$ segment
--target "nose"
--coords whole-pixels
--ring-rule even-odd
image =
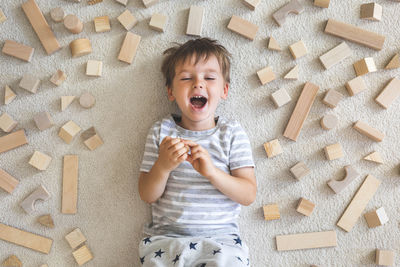
[[[193,86],[194,89],[199,88],[197,89],[202,89],[204,86],[202,81],[198,78],[197,77],[194,81]]]

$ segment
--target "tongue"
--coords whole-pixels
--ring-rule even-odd
[[[191,104],[197,108],[200,108],[204,106],[204,101],[203,101],[200,99],[192,99],[191,103],[193,103]]]

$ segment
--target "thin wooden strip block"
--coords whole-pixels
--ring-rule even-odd
[[[131,64],[136,54],[141,38],[141,36],[134,34],[130,32],[127,32],[119,53],[118,59],[121,61]]]
[[[327,24],[325,28],[325,33],[340,37],[356,43],[361,44],[373,49],[377,50],[381,50],[383,47],[385,39],[385,36],[372,32],[363,29],[352,25],[337,21],[329,18]]]
[[[256,25],[248,21],[237,16],[233,15],[227,27],[229,29],[232,31],[237,33],[253,41],[257,33],[259,27]]]
[[[319,58],[325,69],[328,69],[340,62],[351,55],[351,50],[348,45],[344,42],[343,42],[327,52],[319,57]]]
[[[25,132],[22,128],[21,130],[14,132],[4,136],[0,137],[0,153],[6,152],[7,151],[18,147],[29,143],[26,137]]]
[[[28,232],[0,223],[0,239],[9,242],[13,243],[17,245],[25,247],[45,254],[49,254],[53,241],[54,240],[41,236]]]
[[[11,194],[19,183],[20,182],[5,171],[4,170],[0,168],[0,188],[4,189],[6,191]]]
[[[24,12],[31,24],[33,28],[40,40],[48,55],[49,55],[56,51],[60,49],[61,47],[57,40],[55,36],[38,6],[34,0],[29,0],[23,4],[22,3],[22,8]]]
[[[356,130],[362,134],[377,142],[381,142],[383,140],[384,136],[384,134],[380,131],[376,129],[361,121],[357,121],[353,127]]]
[[[276,236],[277,251],[285,251],[303,249],[307,249],[329,247],[333,247],[337,246],[337,239],[335,231],[327,231],[323,232],[317,232],[297,234]]]
[[[396,78],[393,78],[386,86],[376,98],[375,101],[384,108],[387,109],[400,95],[400,80]]]
[[[202,31],[203,18],[204,12],[204,8],[200,6],[191,6],[190,8],[187,26],[186,34],[189,35],[200,36]]]
[[[368,175],[361,186],[348,206],[341,217],[337,224],[340,227],[344,230],[348,232],[352,229],[355,224],[371,198],[373,197],[378,188],[381,183],[382,182],[371,175]]]
[[[78,189],[78,168],[79,164],[77,155],[64,155],[63,178],[63,182],[62,205],[62,213],[67,214],[75,214],[77,211]]]
[[[3,53],[7,55],[12,56],[25,61],[30,62],[32,58],[34,52],[34,48],[21,44],[12,40],[6,40],[2,50]]]
[[[296,141],[299,135],[303,125],[308,115],[312,105],[316,97],[319,88],[317,85],[307,82],[304,87],[293,112],[287,125],[283,135],[288,138],[292,140]]]

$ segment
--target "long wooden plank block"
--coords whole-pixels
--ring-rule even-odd
[[[387,109],[400,95],[400,80],[396,78],[393,78],[385,87],[381,92],[376,98],[375,101],[384,108]]]
[[[385,36],[369,31],[363,29],[355,26],[338,21],[329,18],[327,24],[325,28],[325,33],[340,37],[356,43],[361,44],[373,49],[377,50],[381,50],[383,47],[385,39]]]
[[[46,254],[49,254],[53,241],[54,240],[41,236],[28,232],[0,223],[0,239],[9,242]]]
[[[372,127],[365,123],[361,121],[357,121],[354,125],[353,128],[362,134],[373,140],[377,142],[381,142],[382,141],[384,137],[384,133],[383,133],[377,129]]]
[[[141,36],[132,33],[128,31],[126,34],[125,38],[121,47],[120,52],[118,58],[121,61],[131,64],[136,54],[141,38]]]
[[[7,151],[18,147],[24,145],[28,143],[28,141],[25,135],[25,132],[22,128],[21,130],[11,133],[2,137],[0,137],[0,153],[6,152]]]
[[[6,40],[4,45],[2,51],[4,54],[12,56],[28,62],[30,62],[32,58],[34,52],[34,48],[21,44],[12,40]]]
[[[293,112],[287,125],[283,135],[288,138],[292,140],[296,141],[299,135],[303,125],[308,115],[312,105],[316,97],[319,88],[317,85],[307,82],[304,87]]]
[[[319,58],[325,69],[328,69],[346,58],[351,55],[351,50],[348,45],[344,42],[343,42],[327,52],[319,57]]]
[[[371,198],[373,197],[378,188],[381,183],[382,182],[371,175],[368,175],[361,186],[348,206],[341,217],[337,224],[341,228],[348,232],[352,229],[355,224]]]
[[[79,164],[77,155],[65,155],[64,158],[63,174],[62,209],[62,213],[67,214],[75,214],[77,211],[78,189],[78,168]]]
[[[227,27],[228,29],[241,35],[253,41],[257,33],[259,27],[251,22],[234,15],[233,15]]]
[[[204,12],[204,8],[200,6],[191,6],[189,12],[186,34],[188,35],[201,36],[203,22]]]
[[[278,251],[286,251],[302,249],[308,249],[328,247],[332,247],[337,246],[337,237],[335,231],[327,231],[323,232],[317,232],[296,234],[290,235],[286,235],[276,236],[276,243]]]
[[[6,191],[11,194],[19,183],[20,182],[5,171],[4,170],[0,168],[0,188],[4,189]]]
[[[22,8],[24,12],[41,42],[47,53],[49,55],[56,51],[60,49],[61,47],[56,38],[53,32],[49,26],[42,13],[38,6],[34,0],[29,0],[23,4],[22,3]]]

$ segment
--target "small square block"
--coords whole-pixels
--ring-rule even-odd
[[[328,8],[330,3],[330,0],[314,0],[314,6],[316,6],[324,8]]]
[[[25,74],[21,80],[19,84],[20,87],[32,93],[36,93],[40,83],[40,80],[33,76],[29,74]]]
[[[350,96],[353,96],[367,89],[367,87],[364,81],[361,76],[360,76],[348,81],[345,85],[345,86]]]
[[[264,218],[266,220],[273,220],[280,219],[280,215],[279,208],[277,204],[271,204],[263,206]]]
[[[47,112],[41,112],[37,114],[33,118],[38,129],[42,131],[47,129],[53,126],[53,121],[49,113]]]
[[[332,108],[335,108],[339,102],[340,102],[343,97],[343,95],[337,91],[333,89],[330,89],[325,95],[322,101],[323,103]]]
[[[81,129],[77,124],[72,121],[70,121],[61,127],[58,135],[68,144],[72,141],[73,138]]]
[[[18,124],[11,116],[4,112],[0,117],[0,129],[2,129],[2,131],[7,132],[7,133],[12,131],[17,125]]]
[[[31,165],[39,170],[43,170],[42,171],[47,169],[52,159],[51,157],[45,154],[38,151],[35,151],[30,160],[29,163]]]
[[[377,70],[375,63],[372,57],[367,57],[369,58],[365,58],[358,61],[353,64],[354,69],[358,77],[368,73],[372,72],[376,72]]]
[[[243,0],[243,3],[252,10],[254,11],[258,5],[261,1],[262,0]]]
[[[364,215],[365,218],[370,229],[371,228],[379,226],[380,226],[388,222],[389,220],[385,211],[383,207],[382,207],[378,209],[367,213],[365,214]]]
[[[90,60],[89,59],[87,63],[86,74],[88,76],[96,76],[98,77],[102,75],[102,61]]]
[[[128,1],[129,0],[115,0],[116,2],[125,6],[127,5]]]
[[[283,89],[278,90],[275,92],[271,94],[271,97],[277,108],[278,108],[290,102],[291,100],[291,99],[286,90],[282,88]]]
[[[153,14],[150,21],[149,26],[151,28],[154,30],[161,31],[159,32],[164,32],[165,26],[167,22],[168,18],[168,17],[162,14],[156,13],[157,14]]]
[[[7,18],[6,17],[2,10],[0,8],[0,23],[4,22]]]
[[[299,162],[291,168],[290,167],[290,171],[297,180],[299,180],[304,177],[311,173],[309,169],[304,162],[301,161]]]
[[[268,157],[269,158],[273,157],[282,153],[283,152],[279,142],[278,139],[275,139],[269,142],[264,143],[264,147]]]
[[[307,49],[302,41],[302,40],[299,41],[289,46],[289,49],[294,59],[297,59],[307,54]]]
[[[119,22],[123,25],[126,30],[128,31],[136,25],[138,21],[137,20],[128,9],[127,9],[117,18]]]
[[[109,18],[108,16],[100,16],[102,17],[97,17],[94,19],[95,31],[99,33],[100,32],[106,32],[111,30],[111,28]]]
[[[360,7],[360,17],[361,19],[365,19],[377,21],[380,21],[382,17],[382,6],[378,4],[374,3],[369,3],[365,4],[362,4]]]
[[[95,149],[103,144],[103,140],[101,138],[97,133],[94,127],[92,127],[82,133],[81,136],[84,141],[84,143],[90,150],[94,150]]]
[[[266,67],[266,68],[259,70],[257,73],[259,79],[262,84],[263,85],[272,81],[275,80],[275,75],[271,67]]]
[[[50,82],[51,82],[57,86],[61,85],[66,79],[66,76],[64,72],[60,70],[56,70],[58,71],[51,77]]]
[[[93,256],[90,251],[87,247],[86,245],[85,245],[73,252],[73,255],[78,265],[80,266],[88,262],[93,259]]]
[[[394,266],[394,252],[390,250],[381,250],[377,249],[376,252],[376,264],[382,266]]]
[[[79,228],[77,228],[65,236],[65,238],[71,247],[73,249],[77,247],[86,241],[86,237],[83,234]]]
[[[296,209],[296,211],[306,216],[310,216],[314,209],[315,205],[315,204],[308,200],[303,198],[302,197],[299,201],[298,205]]]
[[[332,160],[340,158],[344,156],[343,153],[341,145],[338,143],[336,144],[335,144],[327,146],[324,148],[325,154],[328,160]]]

